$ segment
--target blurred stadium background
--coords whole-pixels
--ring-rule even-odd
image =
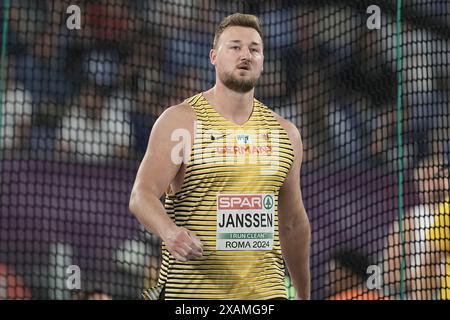
[[[257,14],[262,21],[265,45],[265,68],[256,92],[257,98],[297,125],[301,132],[305,146],[302,174],[303,197],[312,227],[312,299],[325,299],[335,294],[329,261],[337,251],[357,254],[354,272],[383,261],[383,252],[390,227],[399,214],[399,198],[406,210],[420,203],[418,190],[411,173],[419,161],[435,153],[447,155],[450,130],[448,99],[450,81],[448,68],[450,25],[448,0],[406,0],[401,7],[401,82],[398,82],[396,44],[397,1],[293,1],[177,0],[161,1],[139,0],[2,0],[0,20],[2,48],[0,96],[0,298],[73,299],[74,292],[66,288],[67,267],[75,264],[81,268],[81,291],[101,290],[116,299],[139,299],[141,289],[155,283],[159,261],[159,240],[141,228],[128,209],[129,196],[137,168],[145,150],[152,124],[165,108],[214,85],[214,71],[208,57],[216,25],[227,15],[236,12]],[[82,28],[70,31],[66,25],[68,5],[80,6]],[[381,8],[381,27],[371,31],[367,26],[367,7],[374,4]],[[402,125],[402,146],[398,140],[398,122]],[[403,153],[403,166],[399,166],[399,147]],[[293,295],[288,277],[285,284]],[[397,100],[399,86],[402,90],[401,98]]]

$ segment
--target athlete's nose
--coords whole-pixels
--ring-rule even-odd
[[[242,50],[241,61],[250,61],[252,56],[249,48],[248,47],[244,47]]]

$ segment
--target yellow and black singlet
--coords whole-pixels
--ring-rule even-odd
[[[165,207],[167,212],[177,225],[195,232],[203,244],[203,257],[186,262],[177,261],[169,253],[163,244],[162,263],[158,283],[158,287],[164,287],[166,299],[263,299],[286,298],[284,263],[282,257],[278,229],[278,193],[293,163],[294,157],[293,148],[286,132],[266,106],[254,98],[252,114],[246,123],[239,125],[223,118],[200,93],[185,100],[192,107],[196,114],[195,135],[189,162],[186,167],[185,177],[180,190],[174,194],[166,194]],[[144,291],[143,298],[151,298],[148,292]]]

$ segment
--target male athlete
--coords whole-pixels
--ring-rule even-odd
[[[159,118],[152,129],[147,151],[139,168],[130,198],[130,210],[146,228],[163,240],[163,256],[158,286],[144,291],[143,297],[149,299],[286,299],[284,260],[287,265],[298,299],[310,299],[309,249],[310,245],[310,224],[303,205],[300,186],[300,173],[302,154],[302,141],[298,130],[293,124],[271,111],[254,97],[254,87],[263,69],[263,44],[259,22],[256,16],[236,13],[225,18],[217,28],[209,59],[216,69],[216,83],[213,88],[186,99],[183,103],[170,107]],[[164,207],[160,201],[163,194],[166,196]]]

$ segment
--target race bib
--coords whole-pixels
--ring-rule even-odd
[[[216,250],[227,251],[234,251],[239,250],[252,251],[271,250],[273,245],[275,218],[275,211],[274,196],[271,194],[250,194],[242,195],[220,194],[217,197],[217,222],[216,245]]]

